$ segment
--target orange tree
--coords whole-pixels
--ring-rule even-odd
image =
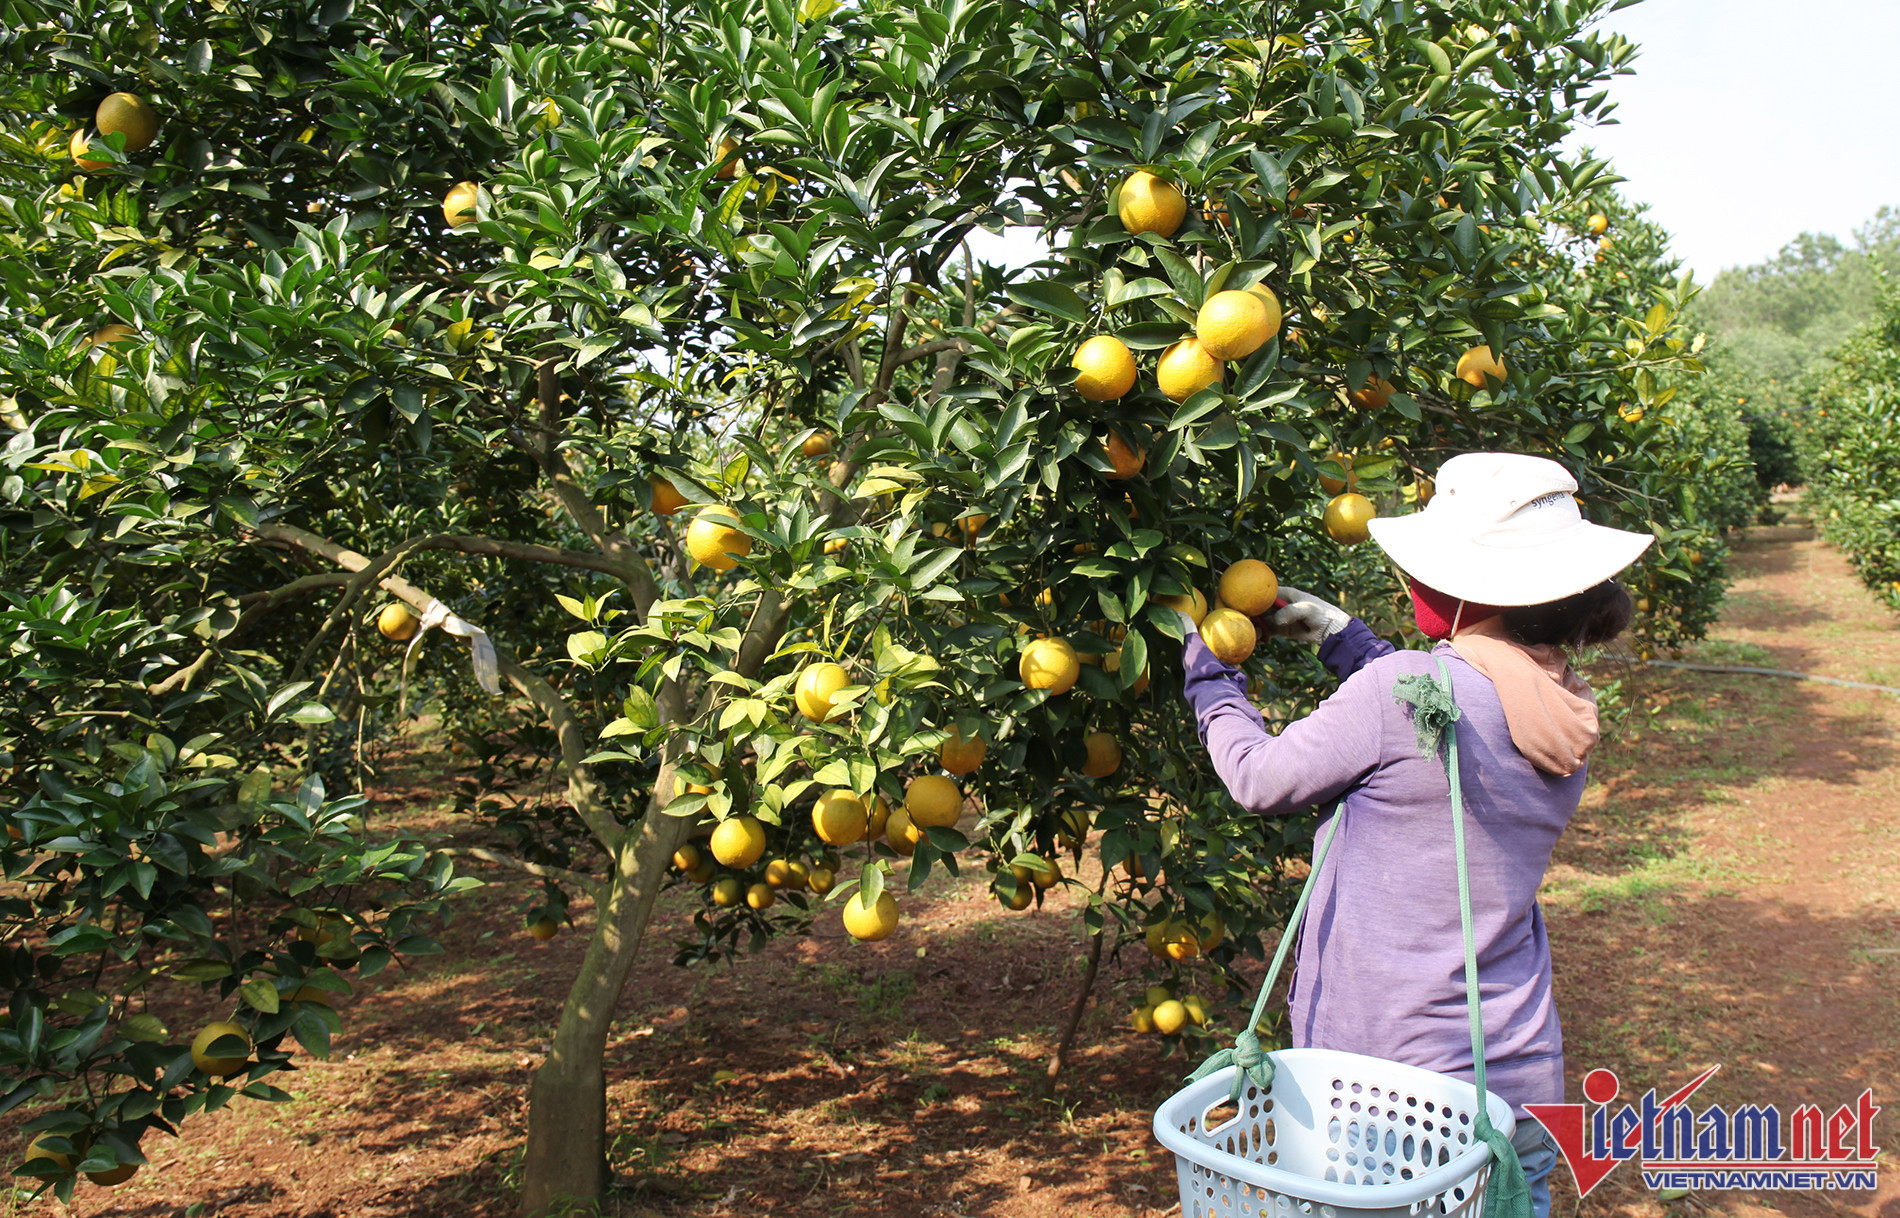
[[[1604,3],[1443,0],[1409,9],[1313,0],[1215,9],[1093,5],[1073,13],[969,3],[330,3],[292,14],[156,0],[77,6],[12,4],[0,207],[5,207],[5,606],[8,924],[16,998],[0,1046],[9,1096],[47,1139],[24,1171],[61,1191],[141,1162],[140,1139],[236,1094],[281,1099],[267,1079],[342,1025],[317,994],[432,943],[417,930],[457,885],[444,853],[381,838],[357,791],[409,705],[442,706],[469,750],[471,823],[505,830],[463,852],[542,881],[533,932],[558,933],[570,892],[593,899],[588,948],[531,1097],[523,1207],[599,1196],[607,1178],[602,1050],[671,863],[703,888],[696,959],[805,923],[826,900],[859,939],[891,933],[898,889],[965,861],[993,869],[999,902],[1024,908],[1090,850],[1107,869],[1086,903],[1095,942],[1138,931],[1172,961],[1248,951],[1279,917],[1270,871],[1308,831],[1233,817],[1173,696],[1178,620],[1165,601],[1210,593],[1230,563],[1253,556],[1402,634],[1395,577],[1328,506],[1327,480],[1384,512],[1421,502],[1443,457],[1481,447],[1551,453],[1578,470],[1591,516],[1679,540],[1700,525],[1678,489],[1714,459],[1623,424],[1627,402],[1658,410],[1688,356],[1661,256],[1629,259],[1627,289],[1581,274],[1555,231],[1611,179],[1557,147],[1634,50],[1586,29]],[[1274,643],[1248,662],[1271,718],[1300,714],[1328,685],[1302,650]],[[192,1053],[153,1008],[171,976],[227,999],[232,1023]],[[1039,231],[1051,256],[1015,275],[970,260],[968,235],[1016,223]],[[505,799],[536,753],[556,758],[562,800]],[[1656,597],[1710,582],[1671,558]]]
[[[1867,586],[1892,608],[1900,609],[1900,398],[1895,394],[1896,374],[1900,372],[1900,296],[1890,288],[1881,294],[1876,321],[1832,352],[1832,366],[1802,379],[1808,398],[1798,434],[1811,505],[1827,539],[1843,551]]]

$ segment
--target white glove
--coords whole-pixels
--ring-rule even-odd
[[[1318,644],[1344,629],[1351,619],[1345,611],[1304,591],[1282,584],[1279,589],[1280,595],[1289,602],[1286,606],[1269,612],[1259,620],[1265,634]]]

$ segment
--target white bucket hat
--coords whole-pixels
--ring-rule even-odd
[[[1395,563],[1417,582],[1447,595],[1478,604],[1498,606],[1540,605],[1576,594],[1609,579],[1635,561],[1654,540],[1652,536],[1595,525],[1584,520],[1574,497],[1579,484],[1561,464],[1541,457],[1506,453],[1468,453],[1450,458],[1437,473],[1435,494],[1424,510],[1405,516],[1375,518],[1370,523],[1371,535]]]

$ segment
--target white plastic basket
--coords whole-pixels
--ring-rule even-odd
[[[1176,1155],[1182,1218],[1336,1218],[1478,1215],[1492,1160],[1491,1148],[1473,1135],[1478,1090],[1470,1083],[1428,1070],[1371,1057],[1322,1049],[1295,1049],[1272,1053],[1275,1071],[1271,1092],[1263,1095],[1250,1080],[1243,1089],[1237,1113],[1228,1099],[1234,1072],[1225,1069],[1187,1086],[1160,1105],[1154,1120],[1155,1136]],[[1509,1105],[1494,1094],[1487,1098],[1491,1123],[1508,1137],[1515,1126]]]

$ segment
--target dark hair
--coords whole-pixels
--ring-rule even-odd
[[[1632,599],[1627,591],[1613,580],[1607,580],[1585,591],[1545,604],[1504,608],[1501,615],[1506,630],[1519,641],[1531,645],[1557,644],[1574,650],[1609,643],[1628,627],[1634,612]]]

